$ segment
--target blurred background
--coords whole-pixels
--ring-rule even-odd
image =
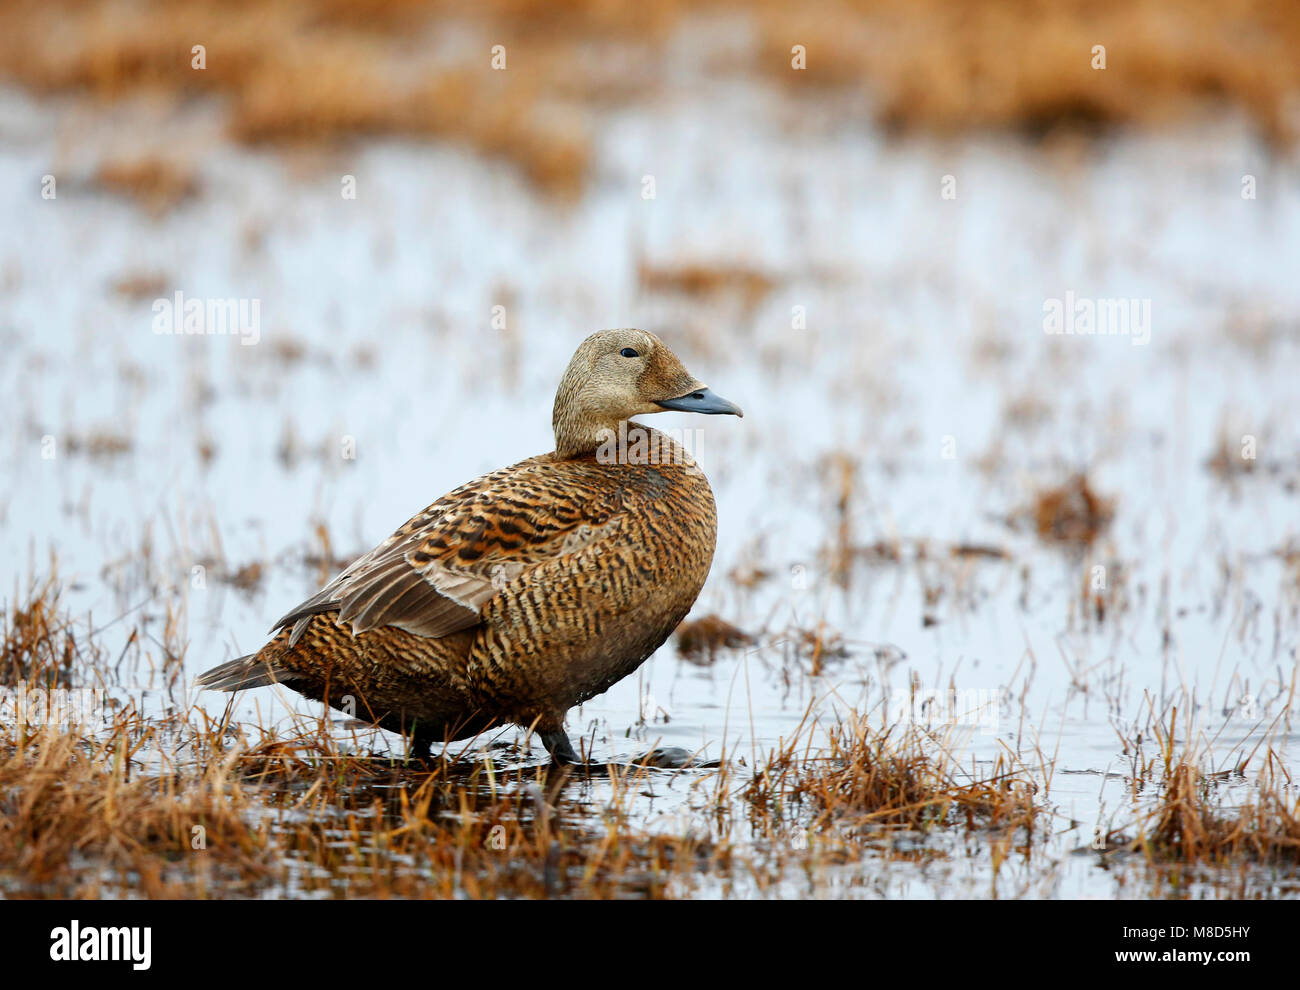
[[[1300,621],[1300,278],[1300,7],[1269,2],[1190,0],[682,2],[116,2],[9,2],[0,11],[0,327],[1,593],[58,574],[68,606],[144,649],[124,683],[147,704],[225,706],[188,685],[195,673],[261,645],[268,624],[427,503],[477,474],[549,449],[552,392],[574,347],[593,329],[637,325],[662,335],[700,379],[747,410],[743,422],[660,417],[665,426],[699,429],[696,454],[716,489],[721,527],[713,572],[691,619],[716,614],[742,634],[669,643],[639,674],[569,717],[607,755],[656,741],[711,752],[761,750],[792,730],[809,705],[871,707],[908,684],[988,692],[998,715],[970,740],[976,759],[1043,733],[1061,754],[1056,796],[1088,824],[1105,817],[1118,736],[1170,702],[1198,715],[1225,760],[1272,724],[1271,746],[1295,759],[1289,716]],[[185,332],[184,301],[233,301],[239,332]],[[239,699],[238,717],[265,720],[318,708],[257,691]],[[1058,889],[1106,893],[1110,880],[1078,865]],[[1103,309],[1131,322],[1095,333]]]

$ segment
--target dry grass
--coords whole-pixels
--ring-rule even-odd
[[[412,768],[340,755],[327,739],[306,737],[260,744],[240,759],[249,778],[269,787],[276,802],[308,817],[306,823],[284,835],[285,855],[328,877],[330,888],[353,896],[468,897],[665,897],[677,886],[688,890],[699,875],[728,869],[731,852],[726,844],[687,836],[655,836],[630,826],[623,800],[646,784],[644,772],[627,774],[619,795],[597,822],[565,792],[574,779],[571,771],[540,767],[508,773],[488,762],[472,764],[437,762]]]
[[[952,545],[948,551],[954,558],[969,559],[1006,560],[1010,558],[1009,552],[1004,548],[987,544],[974,544],[965,543]]]
[[[856,722],[832,733],[829,750],[799,753],[794,743],[751,772],[723,762],[715,772],[690,771],[675,785],[698,794],[695,817],[665,835],[636,825],[632,804],[657,785],[655,769],[613,766],[599,773],[606,797],[593,808],[586,770],[524,764],[479,741],[444,760],[410,763],[343,749],[324,721],[290,733],[226,725],[183,705],[167,715],[143,713],[108,688],[83,718],[57,721],[30,711],[0,722],[0,891],[11,897],[217,897],[322,895],[340,897],[664,897],[728,889],[738,875],[776,891],[786,869],[815,872],[877,852],[862,829],[877,822],[929,832],[946,825],[1032,827],[1034,812],[1017,777],[963,782],[942,749],[919,730],[877,733]],[[33,585],[22,607],[5,612],[5,669],[31,683],[112,685],[111,668],[99,651],[79,648],[77,626],[59,608],[56,583]],[[789,842],[737,851],[724,810],[738,800],[737,772],[747,807],[783,836],[791,832],[786,810],[811,806],[819,826],[835,826],[811,847]]]
[[[1242,457],[1239,449],[1235,449],[1225,434],[1221,434],[1210,457],[1205,465],[1221,479],[1230,480],[1239,476],[1253,474],[1258,466],[1255,459]]]
[[[141,302],[154,300],[167,294],[174,283],[170,277],[160,272],[136,272],[124,275],[114,280],[111,287],[114,293],[131,302]]]
[[[1040,134],[1062,124],[1091,128],[1113,124],[1159,125],[1211,103],[1231,104],[1253,117],[1261,132],[1277,143],[1295,138],[1294,98],[1300,90],[1300,64],[1292,55],[1300,46],[1300,9],[1263,0],[1185,0],[923,0],[903,3],[898,0],[814,0],[789,11],[774,3],[766,6],[761,21],[768,70],[792,86],[846,87],[867,90],[876,102],[878,118],[888,126],[952,133],[977,128],[1009,128]],[[791,45],[806,45],[807,70],[791,70]],[[1106,46],[1106,68],[1092,68],[1094,45]]]
[[[831,578],[840,588],[848,588],[854,560],[858,553],[855,544],[852,513],[858,477],[858,460],[852,455],[841,450],[826,456],[819,466],[824,482],[833,494],[836,525],[835,533],[829,545],[823,552]]]
[[[669,265],[657,265],[642,260],[638,266],[638,277],[641,289],[647,292],[675,293],[695,297],[706,297],[724,294],[735,294],[751,307],[762,300],[775,286],[775,280],[766,273],[744,265],[725,265],[701,262],[685,262]]]
[[[707,615],[697,620],[687,621],[678,626],[675,636],[679,654],[690,662],[698,664],[712,664],[719,650],[743,648],[755,644],[754,637],[715,615]]]
[[[114,194],[129,197],[153,217],[161,217],[198,194],[200,186],[197,176],[190,167],[158,157],[144,157],[124,160],[111,160],[101,163],[91,181],[95,187]]]
[[[813,761],[798,752],[798,740],[772,756],[767,766],[755,776],[745,795],[752,805],[771,813],[798,807],[809,808],[819,826],[858,832],[884,826],[900,826],[922,831],[956,825],[967,828],[1024,829],[1027,843],[1032,840],[1037,817],[1044,809],[1034,801],[1037,787],[1025,769],[1006,766],[1001,759],[989,774],[974,777],[957,769],[944,739],[911,722],[877,729],[864,718],[853,718],[831,729],[827,749]]]
[[[413,767],[341,753],[316,735],[287,739],[266,736],[250,745],[225,748],[216,725],[202,731],[179,721],[166,727],[132,713],[120,713],[110,729],[93,741],[79,732],[50,729],[0,740],[0,793],[5,795],[0,836],[0,889],[17,896],[88,896],[211,897],[320,894],[354,897],[661,897],[673,883],[726,866],[729,851],[713,841],[640,834],[612,809],[605,828],[593,827],[575,805],[558,798],[565,773],[508,774],[442,763]],[[143,770],[140,755],[161,744],[164,728],[183,733],[197,758],[163,773]],[[94,864],[92,871],[69,868],[74,863]]]
[[[73,625],[60,607],[61,587],[56,577],[52,575],[42,583],[29,586],[20,601],[16,593],[12,602],[0,602],[0,686],[11,687],[26,685],[47,688],[70,687],[74,665],[93,662],[97,657],[84,657]]]
[[[151,742],[158,729],[133,712],[122,712],[100,739],[50,726],[30,733],[22,726],[0,738],[0,793],[5,794],[0,829],[0,887],[9,896],[99,897],[129,890],[151,897],[216,896],[250,893],[277,874],[266,825],[254,826],[245,814],[250,802],[227,760],[210,763],[204,772],[145,774],[136,767],[136,754]],[[93,864],[93,869],[76,868],[76,864]]]
[[[1204,758],[1191,744],[1179,749],[1175,743],[1179,712],[1173,707],[1164,718],[1154,721],[1152,734],[1160,754],[1151,767],[1145,768],[1142,776],[1158,775],[1159,794],[1153,805],[1142,815],[1129,848],[1142,851],[1153,866],[1201,870],[1246,863],[1293,868],[1300,863],[1300,794],[1279,756],[1270,748],[1265,747],[1251,792],[1239,804],[1227,805],[1219,790],[1225,782],[1235,778],[1242,783],[1263,742],[1230,770],[1213,772],[1203,769]]]
[[[488,759],[410,764],[341,751],[329,735],[319,730],[287,736],[258,729],[250,740],[192,708],[167,716],[142,714],[130,702],[114,704],[110,690],[73,718],[55,718],[39,703],[18,708],[10,695],[0,729],[0,891],[11,897],[212,897],[311,894],[376,897],[656,897],[729,865],[730,847],[712,839],[648,834],[630,826],[625,804],[648,786],[644,769],[613,777],[615,797],[598,816],[568,793],[575,774],[545,766],[508,771]],[[79,649],[71,620],[60,612],[56,582],[34,586],[23,606],[4,612],[5,683],[61,689],[80,681],[110,682],[102,656]]]
[[[788,626],[773,645],[780,645],[788,659],[795,659],[801,667],[806,667],[808,674],[816,678],[823,673],[824,661],[844,659],[852,655],[840,633],[829,628],[823,620],[814,627]]]
[[[109,459],[130,453],[135,448],[131,438],[110,428],[101,428],[78,434],[70,434],[65,441],[66,450],[71,454],[83,454],[96,459]]]
[[[254,561],[230,571],[219,571],[220,580],[242,591],[251,592],[260,588],[265,577],[265,570],[263,564],[258,561]]]
[[[168,2],[90,2],[40,3],[19,1],[0,11],[0,73],[39,92],[75,91],[110,100],[139,92],[221,96],[226,100],[231,135],[244,142],[329,141],[340,137],[386,135],[434,136],[464,141],[484,153],[509,159],[545,190],[568,195],[581,186],[587,167],[588,143],[579,121],[550,107],[554,86],[543,83],[562,62],[558,46],[570,51],[574,38],[546,41],[528,59],[518,47],[507,72],[494,71],[489,63],[490,42],[469,41],[453,60],[430,57],[444,31],[467,19],[465,12],[438,4],[270,0],[266,3]],[[154,168],[112,166],[99,180],[104,186],[143,196],[149,208],[164,211],[190,191]],[[496,21],[489,10],[469,15],[469,28],[480,34]],[[203,69],[193,66],[195,44],[205,45]],[[513,28],[501,40],[522,40]]]
[[[1212,453],[1206,461],[1206,466],[1219,480],[1230,483],[1249,478],[1263,476],[1274,477],[1285,474],[1293,468],[1294,462],[1274,455],[1275,446],[1266,434],[1258,437],[1240,430],[1230,430],[1226,421],[1220,424]]]
[[[1220,866],[1248,861],[1265,864],[1300,864],[1300,798],[1293,787],[1285,794],[1279,775],[1291,784],[1275,754],[1270,751],[1266,758],[1268,770],[1261,775],[1254,797],[1237,807],[1224,807],[1216,797],[1217,779],[1186,758],[1178,760],[1164,781],[1161,796],[1138,843],[1154,860],[1173,860],[1188,866]]]
[[[609,101],[646,95],[664,75],[662,44],[694,14],[741,9],[729,0],[689,3],[666,0],[624,5],[592,0],[555,5],[529,0],[496,0],[467,7],[434,0],[335,0],[242,2],[137,0],[16,0],[0,9],[0,74],[40,92],[75,91],[110,100],[141,92],[222,97],[233,136],[246,142],[323,141],[354,135],[405,135],[455,140],[512,163],[543,190],[569,196],[581,189],[589,173],[588,114]],[[1292,102],[1300,88],[1300,11],[1264,0],[1135,0],[815,0],[796,6],[766,1],[743,7],[757,29],[760,45],[743,69],[768,72],[815,100],[829,87],[868,92],[876,118],[887,126],[952,131],[994,127],[1041,132],[1061,124],[1157,124],[1209,103],[1233,104],[1252,116],[1264,134],[1281,143],[1295,136]],[[763,273],[704,270],[647,275],[649,283],[696,295],[728,286],[760,298],[771,286]],[[1093,44],[1107,45],[1107,67],[1099,72],[1090,65]],[[495,71],[489,59],[493,44],[505,45],[507,70]],[[791,46],[807,47],[807,71],[791,69]],[[205,45],[206,68],[192,67],[195,44]],[[171,202],[160,193],[146,205],[165,210]]]
[[[1103,497],[1096,493],[1084,474],[1076,474],[1060,485],[1046,488],[1036,493],[1030,511],[1035,529],[1041,539],[1052,542],[1085,546],[1091,544],[1110,524],[1114,516],[1115,506],[1114,499]]]
[[[533,898],[537,897],[654,898],[725,891],[740,877],[773,894],[792,873],[820,884],[844,866],[882,858],[941,859],[958,847],[945,835],[983,837],[961,848],[989,858],[995,893],[1001,865],[1013,851],[1027,863],[1051,831],[1044,825],[1051,762],[1038,753],[1034,769],[1008,757],[965,770],[954,757],[957,728],[946,720],[933,727],[907,719],[888,724],[850,715],[821,736],[809,719],[752,770],[725,760],[712,771],[687,771],[671,785],[696,794],[687,822],[665,834],[640,826],[633,803],[659,786],[655,769],[611,766],[598,774],[606,796],[593,807],[587,770],[521,763],[507,745],[474,742],[440,760],[410,763],[340,746],[339,733],[309,719],[294,732],[226,725],[193,708],[148,715],[113,695],[111,667],[102,651],[60,607],[57,581],[32,583],[18,606],[3,608],[3,682],[52,689],[96,685],[99,704],[77,719],[51,720],[38,706],[0,720],[0,892],[7,896],[204,898],[269,896]],[[1300,860],[1300,800],[1277,755],[1266,750],[1252,799],[1226,807],[1216,794],[1227,776],[1244,781],[1249,757],[1228,774],[1204,772],[1189,751],[1176,751],[1177,709],[1146,733],[1158,746],[1151,757],[1142,755],[1142,736],[1124,743],[1134,762],[1135,837],[1122,842],[1164,890],[1179,889],[1193,876],[1249,876],[1249,869],[1293,869]],[[742,809],[753,842],[735,843],[731,809]]]

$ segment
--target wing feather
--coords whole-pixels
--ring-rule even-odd
[[[390,625],[430,639],[446,636],[480,623],[482,607],[522,574],[559,557],[579,552],[616,527],[621,498],[583,498],[584,465],[538,457],[472,481],[435,502],[276,623],[272,631],[293,625],[288,645],[295,646],[314,616],[336,611],[338,625],[350,624],[354,635]]]

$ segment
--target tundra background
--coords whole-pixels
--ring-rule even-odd
[[[1077,966],[1115,966],[1123,927],[1251,927],[1245,940],[1177,940],[1177,951],[1250,951],[1284,936],[1246,902],[1296,898],[1300,847],[1295,701],[1300,630],[1300,173],[1300,10],[1260,0],[926,0],[572,2],[13,0],[0,9],[0,685],[31,704],[0,709],[0,898],[53,900],[57,915],[24,915],[16,956],[47,955],[54,927],[150,927],[155,972],[270,930],[284,953],[329,966],[361,946],[322,944],[310,901],[538,899],[809,900],[916,900],[932,914],[889,913],[933,957],[942,900],[1054,901],[987,943]],[[550,448],[554,386],[577,342],[600,327],[649,328],[746,410],[741,430],[666,413],[654,425],[688,431],[719,506],[718,551],[695,610],[645,666],[570,715],[569,729],[601,767],[565,776],[513,728],[456,745],[415,766],[403,741],[273,687],[228,697],[196,690],[195,675],[262,645],[269,625],[421,508],[468,478]],[[694,770],[602,768],[659,746],[691,751]],[[235,928],[219,906],[152,901],[270,901],[262,928]],[[1075,935],[1071,900],[1105,902]],[[70,716],[62,702],[87,691],[97,702]],[[103,917],[80,909],[98,898],[124,910]]]

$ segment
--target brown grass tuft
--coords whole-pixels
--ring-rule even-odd
[[[1251,116],[1268,138],[1280,144],[1295,138],[1294,100],[1300,89],[1300,10],[1263,0],[1067,0],[809,0],[805,4],[657,1],[626,5],[592,0],[557,5],[531,0],[498,0],[467,6],[428,0],[270,0],[258,3],[146,0],[14,0],[0,8],[0,74],[39,92],[77,92],[110,100],[145,91],[183,98],[206,94],[224,99],[232,134],[245,142],[326,141],[357,135],[437,136],[510,161],[543,190],[572,196],[590,173],[586,115],[611,101],[643,97],[665,79],[664,44],[694,16],[737,10],[756,27],[758,47],[744,67],[782,80],[795,92],[819,101],[830,88],[866,95],[875,118],[888,127],[944,132],[1003,127],[1040,135],[1058,126],[1158,125],[1206,105],[1233,105]],[[693,296],[736,288],[755,301],[771,290],[763,273],[698,267],[646,281]],[[507,48],[507,70],[493,71],[488,54],[498,42]],[[807,47],[807,70],[791,69],[791,47]],[[1107,45],[1106,69],[1091,68],[1095,44]],[[206,46],[206,68],[192,67],[195,44]],[[169,209],[169,199],[149,200],[150,209]]]
[[[1032,508],[1032,516],[1039,538],[1060,543],[1083,545],[1091,544],[1109,525],[1114,515],[1114,499],[1102,497],[1093,490],[1086,476],[1080,472],[1059,486],[1044,489],[1036,494]]]
[[[196,195],[200,188],[197,176],[189,167],[157,157],[145,157],[127,160],[112,160],[101,163],[93,177],[93,184],[104,191],[131,198],[152,216],[160,217]]]
[[[140,302],[153,300],[168,294],[173,281],[162,272],[138,272],[124,275],[114,280],[111,287],[114,293],[132,302]]]
[[[509,159],[544,190],[568,196],[583,185],[589,154],[587,135],[573,117],[558,118],[550,106],[565,73],[547,71],[571,63],[575,35],[559,35],[528,48],[515,45],[509,71],[492,71],[486,54],[463,66],[430,57],[441,32],[462,25],[483,33],[497,23],[490,10],[449,11],[434,3],[269,0],[260,4],[229,4],[206,0],[177,4],[137,0],[118,3],[98,2],[35,3],[19,1],[0,11],[0,73],[41,92],[75,91],[110,100],[142,90],[169,92],[181,97],[205,93],[226,97],[230,133],[242,142],[324,142],[355,136],[434,136],[464,141],[484,153]],[[101,169],[100,184],[136,197],[150,211],[165,212],[194,191],[192,185],[156,163],[130,163]],[[192,67],[194,44],[205,45],[205,68]],[[518,26],[507,27],[505,39],[519,39]]]
[[[1296,122],[1291,104],[1300,89],[1300,64],[1291,54],[1300,47],[1300,10],[1263,0],[1246,0],[1228,5],[1212,0],[924,0],[904,3],[899,0],[813,0],[794,9],[768,2],[759,20],[764,41],[763,63],[772,75],[793,87],[863,89],[875,100],[877,118],[890,127],[952,133],[977,128],[1014,129],[1037,136],[1063,125],[1090,130],[1107,125],[1160,125],[1210,104],[1234,105],[1252,117],[1266,137],[1280,144],[1294,139]],[[791,70],[791,45],[807,46],[807,70]],[[1093,68],[1093,45],[1106,46],[1105,69]]]
[[[753,645],[756,641],[751,635],[715,615],[708,615],[696,620],[684,622],[676,629],[676,640],[679,653],[685,659],[693,663],[704,665],[710,664],[715,660],[717,651],[721,649],[738,649]]]
[[[107,459],[130,453],[134,447],[133,441],[128,436],[109,429],[98,429],[82,434],[70,434],[67,438],[65,444],[67,450],[71,455],[83,453],[94,459]]]
[[[902,826],[923,831],[957,824],[969,828],[1021,828],[1032,834],[1040,810],[1033,801],[1036,787],[1026,772],[1009,768],[1000,759],[989,774],[976,779],[956,769],[942,741],[913,723],[876,729],[862,717],[840,723],[830,731],[828,749],[815,760],[801,761],[793,743],[784,752],[775,754],[766,768],[752,780],[746,795],[750,802],[765,808],[805,804],[811,806],[819,822],[852,831],[885,825]]]
[[[0,792],[6,795],[0,831],[0,886],[22,896],[86,897],[130,889],[151,897],[247,895],[278,873],[265,827],[257,828],[247,820],[248,798],[226,765],[217,760],[202,772],[145,775],[135,767],[135,755],[155,733],[133,712],[123,712],[106,735],[93,742],[80,733],[51,727],[0,742]],[[71,864],[91,862],[96,869],[70,869]]]
[[[61,587],[56,577],[52,575],[43,582],[29,586],[22,601],[0,602],[0,686],[12,687],[20,684],[45,689],[71,686],[74,664],[83,659],[74,628],[60,607]]]
[[[1293,868],[1300,863],[1300,798],[1276,754],[1270,749],[1252,795],[1240,805],[1226,807],[1216,795],[1222,779],[1231,774],[1203,772],[1194,756],[1184,752],[1164,775],[1159,799],[1147,817],[1135,843],[1155,863],[1172,863],[1190,867],[1221,866],[1231,863],[1251,862],[1271,865],[1284,864]]]
[[[687,262],[670,265],[658,265],[643,261],[638,265],[638,276],[641,288],[648,292],[674,293],[697,297],[706,297],[726,293],[737,294],[750,305],[755,304],[773,290],[775,283],[772,277],[758,270],[741,265],[728,265],[698,262]]]
[[[1206,465],[1220,480],[1229,482],[1258,473],[1277,474],[1284,466],[1277,462],[1261,462],[1257,456],[1259,447],[1265,445],[1256,438],[1242,434],[1232,437],[1226,424],[1220,425],[1212,455],[1206,460]]]
[[[665,897],[732,869],[730,845],[709,837],[649,834],[631,825],[625,802],[647,788],[648,769],[616,771],[614,800],[595,815],[581,794],[568,795],[576,772],[541,766],[510,770],[495,764],[491,749],[480,759],[410,764],[341,750],[323,723],[298,735],[256,730],[250,739],[194,709],[148,716],[97,687],[98,704],[58,720],[40,705],[8,705],[0,722],[0,893],[8,897],[147,897],[170,898],[274,896],[457,897]],[[113,672],[97,651],[78,649],[73,622],[61,610],[55,581],[34,585],[22,606],[4,611],[4,682],[57,687],[78,679],[110,685]]]
[[[825,660],[848,658],[851,654],[841,634],[829,628],[824,621],[811,628],[792,625],[786,629],[778,641],[785,648],[787,656],[791,656],[806,665],[810,675],[816,677],[822,675]]]

